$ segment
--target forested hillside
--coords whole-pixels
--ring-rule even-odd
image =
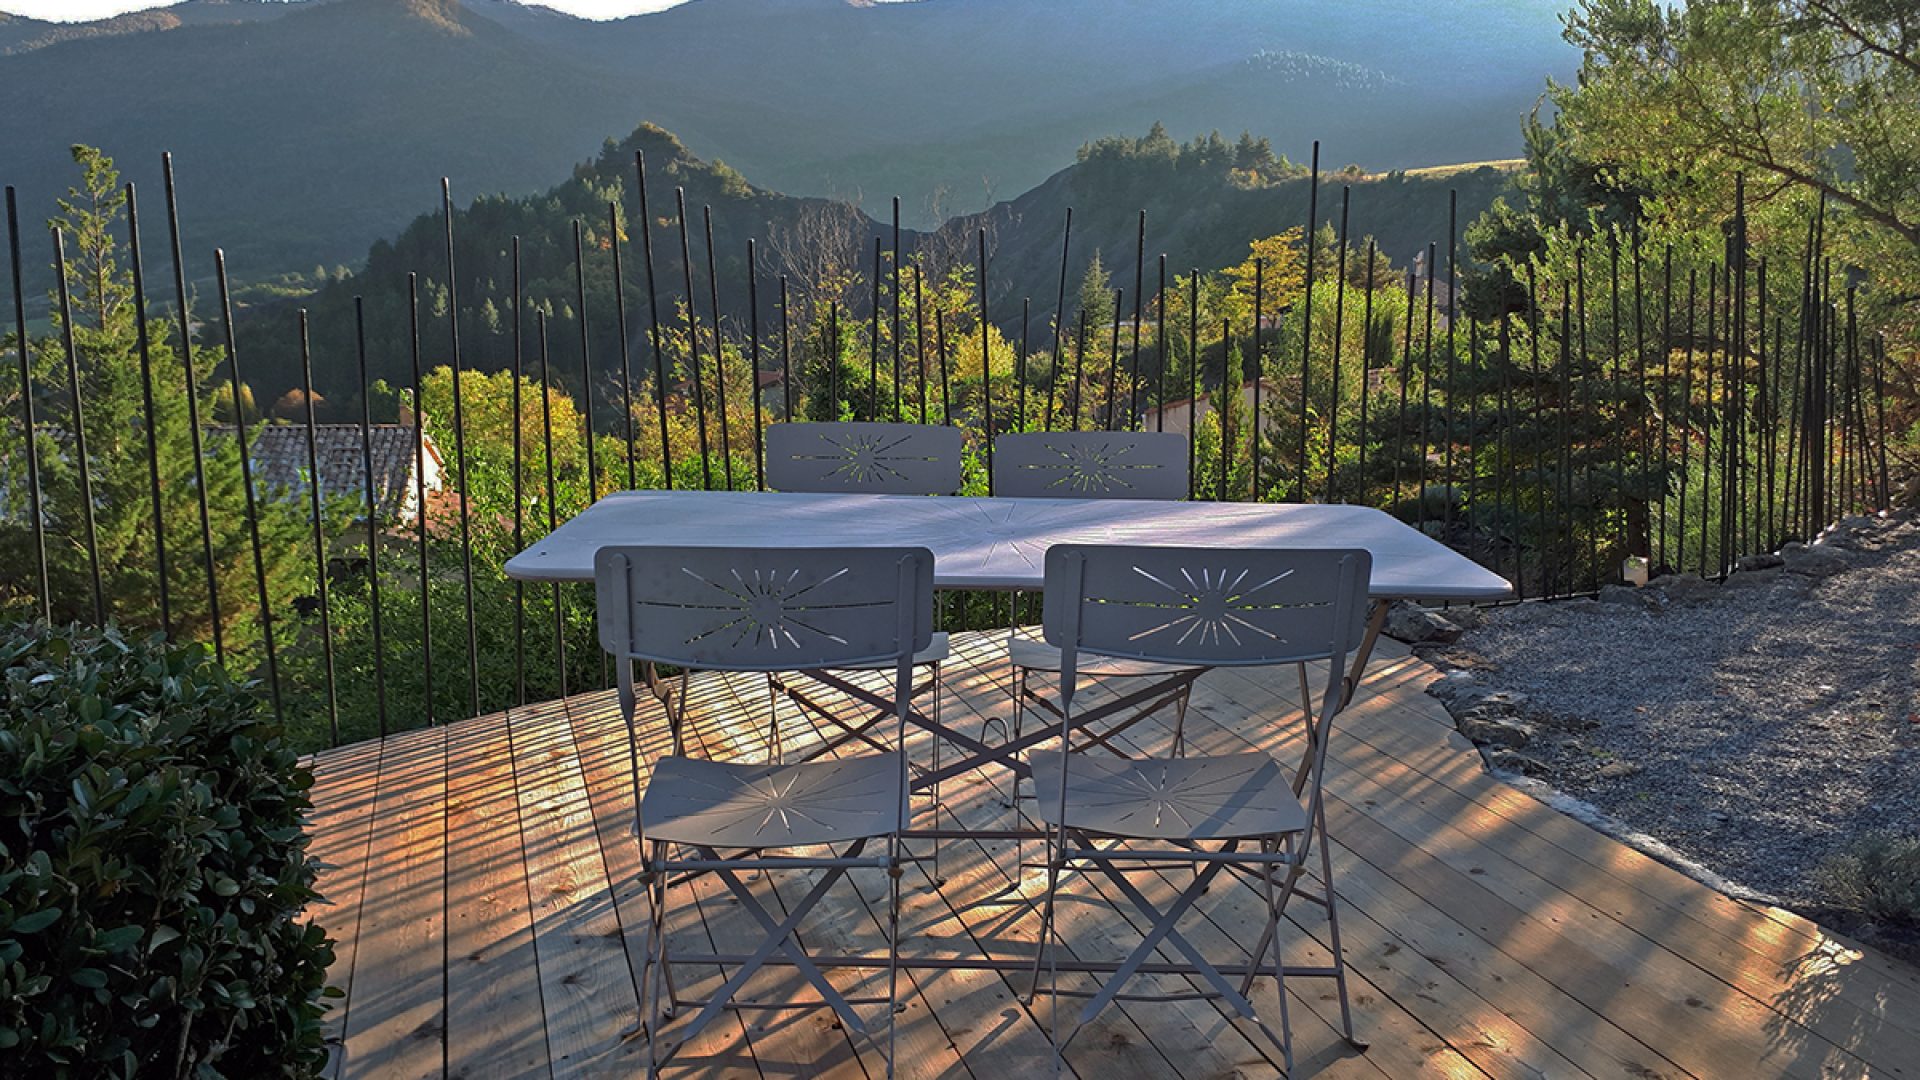
[[[651,310],[635,170],[635,151],[646,154],[655,299],[667,322],[688,290],[675,190],[684,188],[696,307],[709,319],[716,292],[722,317],[739,326],[748,318],[746,244],[755,241],[762,289],[761,324],[772,338],[780,276],[789,276],[796,318],[814,318],[829,301],[863,317],[870,311],[875,239],[883,244],[882,286],[891,284],[893,230],[886,210],[769,192],[726,165],[701,160],[670,133],[647,125],[577,166],[569,179],[538,196],[457,200],[454,226],[461,277],[455,282],[466,365],[499,371],[511,363],[512,240],[520,239],[522,289],[530,311],[547,312],[556,349],[577,359],[583,291],[589,354],[610,359],[621,347],[612,280],[614,243],[621,247],[629,351],[644,352]],[[977,263],[979,231],[987,230],[989,309],[1004,332],[1016,332],[1022,299],[1032,298],[1037,326],[1055,316],[1066,211],[1075,211],[1066,272],[1077,286],[1096,257],[1112,273],[1130,308],[1141,210],[1147,214],[1145,291],[1157,292],[1154,263],[1164,253],[1173,274],[1235,266],[1248,257],[1250,242],[1306,225],[1310,184],[1306,166],[1281,158],[1264,139],[1211,136],[1179,144],[1157,128],[1143,138],[1109,137],[1083,147],[1080,161],[1018,198],[927,232],[902,228],[900,257],[938,279]],[[239,333],[256,394],[267,402],[299,381],[296,308],[310,308],[316,373],[322,393],[336,393],[350,377],[356,347],[352,297],[363,295],[373,376],[402,383],[410,359],[406,274],[418,273],[423,318],[439,320],[424,335],[429,358],[446,353],[445,217],[432,210],[366,252],[363,268],[315,284],[310,278],[248,293]],[[1450,191],[1458,194],[1457,224],[1463,228],[1510,186],[1508,170],[1487,166],[1434,177],[1324,173],[1316,221],[1337,227],[1343,186],[1354,188],[1348,235],[1357,250],[1371,237],[1393,264],[1410,264],[1429,242],[1446,249]],[[578,388],[578,360],[571,358],[555,377]],[[574,222],[581,223],[580,279],[576,280]],[[710,265],[705,244],[710,207],[714,258]]]

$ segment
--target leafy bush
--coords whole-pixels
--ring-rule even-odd
[[[1840,902],[1877,922],[1920,927],[1920,835],[1900,836],[1884,833],[1866,836],[1844,853],[1827,860],[1820,869],[1820,878]]]
[[[210,661],[202,647],[127,640],[118,631],[34,627],[0,630],[0,1061],[0,1073],[21,1076],[310,1076],[326,1061],[320,1025],[332,945],[320,927],[296,918],[317,895],[301,823],[312,779],[249,692]]]

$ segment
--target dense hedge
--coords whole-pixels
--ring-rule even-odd
[[[0,995],[0,1072],[10,1076],[309,1076],[326,1061],[320,1026],[332,945],[321,928],[298,918],[317,894],[301,824],[312,779],[248,690],[211,662],[201,647],[129,640],[115,631],[33,627],[0,630]]]

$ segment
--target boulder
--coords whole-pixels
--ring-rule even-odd
[[[1846,552],[1830,544],[1819,544],[1791,550],[1783,549],[1785,573],[1812,578],[1823,578],[1850,568],[1851,560]]]
[[[1785,560],[1781,555],[1772,553],[1759,553],[1741,557],[1736,564],[1736,570],[1743,572],[1750,572],[1781,567],[1785,565]]]
[[[1383,631],[1389,636],[1408,644],[1451,643],[1457,640],[1463,632],[1462,628],[1438,612],[1404,601],[1397,601],[1391,606]]]
[[[1485,752],[1484,756],[1490,768],[1532,777],[1543,777],[1551,771],[1545,762],[1533,756],[1509,748],[1496,748]]]
[[[1532,726],[1501,710],[1476,707],[1456,719],[1456,728],[1476,745],[1522,749],[1531,743],[1535,733]]]

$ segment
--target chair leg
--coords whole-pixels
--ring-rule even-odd
[[[778,704],[781,694],[774,675],[769,673],[766,678],[769,700],[769,761],[773,764],[784,764],[783,757]]]
[[[1188,711],[1193,683],[1189,681],[1182,689],[1175,705],[1176,713],[1176,724],[1174,738],[1173,756],[1177,758],[1185,757],[1184,728]]]
[[[642,1012],[647,1046],[644,1059],[645,1075],[651,1079],[657,1075],[660,1062],[657,1051],[665,1021],[670,1017],[670,1010],[661,1009],[661,990],[672,993],[671,981],[666,971],[665,883],[668,875],[659,867],[664,860],[664,844],[655,841],[648,892],[649,927],[651,933],[643,976]]]
[[[939,776],[941,764],[941,747],[944,740],[936,734],[933,739],[932,756],[935,779],[931,787],[933,806],[933,821],[936,831],[940,828],[943,809]],[[932,721],[936,730],[944,730],[941,712],[942,692],[942,664],[936,660],[931,666]],[[946,880],[941,872],[940,861],[942,842],[937,834],[933,840],[932,877],[936,887],[944,885]]]
[[[1326,836],[1324,803],[1321,804],[1316,824],[1319,834],[1323,884],[1329,927],[1329,944],[1332,956],[1342,1021],[1343,1035],[1346,1042],[1355,1049],[1364,1051],[1370,1044],[1356,1036],[1348,992],[1346,967],[1339,929],[1338,906],[1333,880],[1330,846]]]
[[[900,888],[902,869],[896,848],[889,867],[888,992],[886,1075],[889,1080],[894,1077],[897,1054],[896,1019],[900,1006],[898,991]]]
[[[1271,944],[1275,982],[1281,1031],[1281,1045],[1284,1069],[1290,1077],[1294,1071],[1294,1063],[1291,1040],[1290,1006],[1287,993],[1283,953],[1278,931],[1281,909],[1277,902],[1273,885],[1272,865],[1268,864],[1263,869],[1262,877],[1264,897],[1268,909],[1265,933]],[[1278,847],[1272,840],[1262,842],[1262,853],[1270,853]],[[1250,970],[1257,970],[1260,958],[1257,954],[1251,957]],[[1290,850],[1292,841],[1288,838],[1282,840]]]

